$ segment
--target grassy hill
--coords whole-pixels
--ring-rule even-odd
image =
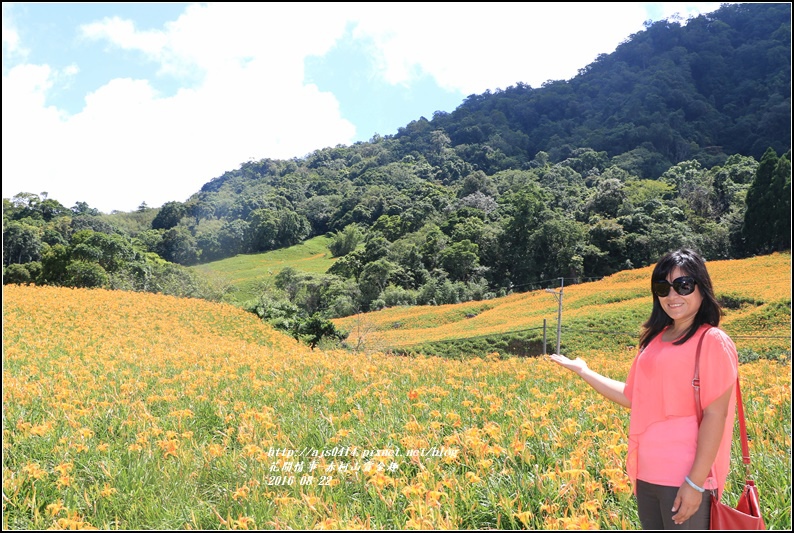
[[[233,289],[229,296],[229,303],[239,305],[256,296],[258,285],[288,266],[312,273],[325,273],[335,261],[327,247],[330,239],[324,236],[317,236],[300,244],[286,248],[258,254],[245,254],[192,267],[196,271],[224,280],[231,285]]]
[[[368,351],[310,350],[233,305],[144,293],[10,285],[3,287],[3,529],[531,529],[637,529],[636,510],[624,467],[628,412],[605,400],[565,370],[541,357],[479,358],[396,357]],[[762,488],[762,511],[769,529],[791,530],[791,394],[790,361],[757,360],[740,366],[756,483]],[[790,259],[786,255],[709,265],[723,297],[735,298],[725,329],[757,335],[779,333],[790,315]],[[549,293],[532,293],[466,306],[394,310],[373,314],[382,326],[405,322],[404,335],[425,335],[418,341],[525,326],[557,306]],[[599,327],[628,312],[639,315],[647,297],[640,294],[645,272],[624,272],[601,282],[566,289],[564,319]],[[600,350],[564,338],[571,351],[587,349],[588,365],[617,379],[624,379],[634,355],[622,339],[606,337]],[[744,478],[743,468],[733,468],[725,498],[734,503]],[[779,341],[761,337],[764,348]]]
[[[555,350],[558,304],[553,294],[540,290],[483,301],[473,301],[452,305],[396,307],[333,320],[337,327],[348,332],[347,346],[360,350],[459,357],[482,356],[495,352],[501,355],[536,355],[543,352],[544,319],[547,351]],[[717,295],[724,307],[723,328],[733,336],[746,357],[776,357],[790,353],[791,253],[777,253],[740,260],[710,261],[709,266]],[[634,345],[652,304],[648,281],[653,266],[618,273],[598,281],[563,287],[562,349],[566,353]],[[260,254],[243,255],[193,267],[200,272],[222,278],[234,288],[226,301],[237,306],[256,296],[258,286],[287,266],[314,273],[323,273],[335,262],[327,248],[329,238],[322,236],[292,247]]]
[[[543,320],[547,325],[547,340],[550,351],[555,350],[558,304],[554,295],[544,291],[533,291],[491,300],[432,307],[398,307],[335,320],[337,327],[350,332],[349,345],[397,352],[454,355],[482,355],[492,352],[507,354],[537,354],[542,352]],[[791,256],[787,253],[737,260],[713,261],[708,264],[717,295],[724,306],[725,314],[721,326],[736,339],[738,348],[757,353],[779,355],[787,350],[790,358],[791,308]],[[650,312],[652,300],[648,282],[653,267],[620,272],[599,281],[563,287],[562,344],[564,353],[582,353],[588,350],[632,346],[636,343],[642,324]]]

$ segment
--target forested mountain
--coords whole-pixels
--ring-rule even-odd
[[[496,153],[468,149],[469,160],[487,173],[523,166],[539,151],[546,151],[554,162],[566,159],[574,148],[586,147],[605,152],[623,168],[642,178],[656,178],[672,165],[692,158],[707,166],[724,162],[727,155],[740,154],[760,159],[769,146],[781,154],[790,148],[790,5],[748,4],[722,7],[717,13],[692,19],[684,26],[668,20],[647,25],[645,30],[630,37],[611,54],[603,54],[569,81],[553,81],[536,90],[521,84],[493,94],[473,95],[452,114],[435,115],[430,130],[443,129],[454,146],[488,144]]]
[[[23,193],[4,203],[4,280],[163,291],[177,275],[173,263],[188,265],[293,245],[315,235],[330,234],[337,261],[326,276],[311,275],[290,269],[277,276],[275,288],[250,306],[265,317],[296,312],[332,317],[394,305],[444,303],[483,298],[573,278],[565,283],[649,264],[670,248],[686,245],[697,247],[708,259],[732,258],[790,248],[791,44],[791,4],[726,4],[717,11],[682,23],[674,20],[652,23],[566,81],[551,81],[536,89],[524,84],[468,97],[454,112],[419,118],[392,134],[347,146],[320,149],[300,159],[251,161],[210,181],[185,202],[176,201],[135,213],[101,216],[82,203],[68,210],[54,200]]]

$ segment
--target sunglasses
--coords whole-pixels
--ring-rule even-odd
[[[684,276],[675,279],[671,282],[664,280],[656,281],[652,282],[652,292],[659,297],[665,297],[669,295],[671,286],[675,291],[676,293],[682,296],[688,295],[694,292],[696,284],[696,280],[692,277],[688,276]]]

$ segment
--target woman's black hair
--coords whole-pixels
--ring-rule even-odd
[[[672,344],[680,345],[690,339],[703,324],[718,326],[722,315],[721,307],[714,294],[712,282],[703,259],[698,253],[690,249],[684,248],[666,254],[658,261],[652,273],[651,282],[662,280],[666,280],[671,271],[678,267],[687,275],[693,277],[702,297],[702,302],[691,326],[684,336]],[[643,331],[640,338],[640,347],[644,349],[663,329],[674,322],[664,311],[657,295],[653,293],[653,307],[650,317],[643,325]]]

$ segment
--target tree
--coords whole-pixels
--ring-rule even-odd
[[[275,275],[274,280],[274,286],[284,292],[289,300],[292,301],[295,297],[300,289],[300,285],[306,274],[293,267],[287,266]]]
[[[487,196],[493,197],[498,193],[492,179],[479,169],[464,178],[457,196],[460,198],[479,192]]]
[[[679,196],[692,210],[694,214],[703,218],[713,218],[711,195],[712,188],[711,174],[702,168],[697,160],[679,162],[662,174],[661,180],[674,186]]]
[[[42,267],[40,279],[43,284],[61,285],[67,280],[67,268],[70,262],[70,251],[67,246],[57,244],[44,251],[42,255],[41,262]]]
[[[291,333],[297,329],[300,319],[301,310],[295,305],[284,298],[270,293],[264,293],[259,296],[257,301],[246,308],[256,314],[263,320],[267,322],[277,329]]]
[[[389,241],[382,235],[376,232],[369,232],[365,238],[365,242],[363,251],[365,262],[370,263],[387,256],[391,245]]]
[[[776,248],[780,239],[776,229],[784,226],[781,217],[787,216],[782,213],[786,199],[780,197],[785,191],[785,178],[777,174],[785,171],[785,164],[778,170],[778,157],[773,149],[769,148],[764,154],[756,171],[754,179],[747,192],[744,224],[742,233],[745,241],[746,251],[751,254],[756,253],[768,253]],[[790,220],[790,198],[787,197],[789,202],[788,215]],[[788,229],[790,232],[790,221]]]
[[[250,251],[257,252],[275,249],[279,227],[279,224],[276,213],[272,210],[268,209],[256,209],[250,213],[247,220],[248,224],[248,247]]]
[[[168,230],[178,225],[181,220],[187,213],[187,207],[181,202],[172,201],[166,203],[162,206],[152,222],[152,229],[161,229]]]
[[[498,267],[513,284],[525,284],[536,280],[536,273],[542,269],[543,263],[536,265],[535,263],[540,256],[536,255],[534,248],[534,233],[541,224],[547,211],[545,194],[536,183],[530,183],[518,192],[511,195],[507,198],[508,215],[504,220],[499,245],[502,252],[502,259]]]
[[[391,277],[399,268],[399,266],[384,258],[366,264],[362,270],[359,280],[359,284],[363,299],[366,305],[376,299],[389,283]]]
[[[326,233],[329,229],[329,225],[333,217],[334,212],[341,199],[339,195],[328,193],[329,194],[318,196],[312,196],[307,201],[302,204],[301,211],[310,223],[312,228],[312,233],[316,235],[321,235]]]
[[[593,253],[585,258],[585,269],[591,275],[600,276],[613,274],[626,266],[625,261],[626,244],[624,228],[614,219],[599,219],[594,217],[589,222],[589,243],[593,248]]]
[[[459,212],[454,216],[450,217],[442,227],[443,231],[450,237],[452,241],[460,241],[467,240],[479,244],[487,230],[487,226],[480,217],[474,216],[468,216],[464,213]]]
[[[440,254],[449,242],[449,238],[443,233],[439,227],[432,223],[423,227],[420,233],[423,240],[419,245],[419,250],[425,267],[429,272],[440,266]]]
[[[219,242],[218,235],[218,229],[214,228],[208,229],[204,226],[201,232],[197,232],[196,237],[196,245],[200,252],[200,257],[202,262],[208,262],[218,260],[224,258]]]
[[[332,257],[342,257],[353,251],[363,239],[364,235],[356,224],[350,224],[341,231],[337,231],[331,238],[331,241],[328,245],[329,250],[331,251]]]
[[[722,167],[715,167],[710,171],[713,175],[712,182],[713,189],[712,198],[714,214],[718,217],[728,214],[736,206],[744,207],[744,200],[747,189],[753,181],[758,164],[756,160],[751,157],[744,157],[738,154],[728,158]]]
[[[202,219],[209,219],[215,214],[215,206],[212,202],[198,200],[186,204],[186,213],[194,219],[196,225],[198,225]]]
[[[19,220],[25,218],[42,219],[42,215],[39,210],[39,206],[42,200],[39,195],[32,193],[19,193],[12,198],[12,209],[8,214],[9,217],[15,220]],[[4,216],[6,216],[5,209],[4,211]]]
[[[77,243],[70,247],[71,259],[78,261],[99,263],[102,258],[102,250],[87,243]]]
[[[185,227],[174,227],[164,232],[162,241],[159,246],[158,254],[168,261],[184,265],[192,265],[198,262],[200,252],[197,247],[195,239]]]
[[[98,209],[89,206],[87,202],[76,202],[72,208],[72,212],[76,215],[83,215],[97,217],[102,214]]]
[[[596,186],[596,191],[587,204],[587,209],[592,213],[597,213],[610,218],[617,216],[618,210],[625,200],[626,196],[624,185],[620,180],[613,178],[600,180]]]
[[[307,218],[297,212],[285,210],[280,210],[278,217],[276,240],[276,247],[287,247],[298,244],[307,238],[310,234],[311,226]]]
[[[43,220],[50,221],[58,217],[66,215],[71,213],[71,211],[55,200],[47,198],[45,199],[39,204],[38,209],[42,216]]]
[[[229,257],[237,255],[244,252],[246,248],[246,236],[250,230],[248,222],[239,219],[231,221],[225,221],[218,232],[217,238],[221,257]]]
[[[71,222],[71,232],[77,232],[83,230],[90,230],[101,233],[110,234],[118,233],[117,232],[116,228],[111,224],[101,218],[93,216],[80,215],[72,217]]]
[[[322,317],[318,314],[314,312],[308,319],[298,322],[292,331],[294,338],[308,343],[312,350],[316,347],[319,342],[324,338],[335,339],[341,341],[347,337],[347,333],[339,331],[331,321]]]
[[[109,281],[109,277],[106,271],[98,263],[85,261],[76,261],[69,263],[66,269],[66,286],[82,288],[94,288],[103,287],[107,285]]]
[[[15,263],[4,267],[3,276],[3,284],[30,284],[33,279],[29,271],[25,265]]]
[[[353,278],[358,281],[365,264],[364,251],[362,250],[356,250],[338,259],[327,271],[329,274],[333,274],[345,278]]]
[[[144,251],[156,253],[160,248],[163,237],[163,232],[158,230],[150,230],[152,229],[138,233],[137,235],[133,240],[136,247]]]
[[[776,166],[771,186],[772,195],[775,200],[772,210],[772,214],[773,222],[771,240],[772,245],[775,250],[783,250],[790,249],[791,233],[791,167],[790,152],[780,157]]]
[[[380,233],[388,240],[393,242],[403,236],[407,231],[407,224],[402,219],[400,215],[393,215],[383,214],[372,224],[372,230]]]
[[[635,207],[642,206],[653,200],[666,201],[674,197],[675,190],[673,185],[659,180],[631,180],[625,184],[626,201]]]
[[[535,253],[534,263],[539,270],[538,277],[542,279],[547,279],[559,277],[580,277],[583,273],[583,258],[582,253],[587,237],[587,227],[583,224],[567,218],[558,212],[544,220],[533,235],[531,248]]]
[[[111,273],[119,270],[133,260],[135,253],[131,243],[121,235],[115,234],[110,235],[89,230],[83,230],[74,234],[71,243],[73,260],[93,261],[99,263],[107,273]]]
[[[39,260],[41,256],[42,246],[39,228],[20,222],[12,221],[5,228],[3,232],[3,262],[4,266],[16,263],[21,264]]]
[[[451,279],[464,281],[468,280],[471,274],[479,265],[478,246],[467,239],[454,243],[442,251],[440,255],[441,266],[449,273]]]

